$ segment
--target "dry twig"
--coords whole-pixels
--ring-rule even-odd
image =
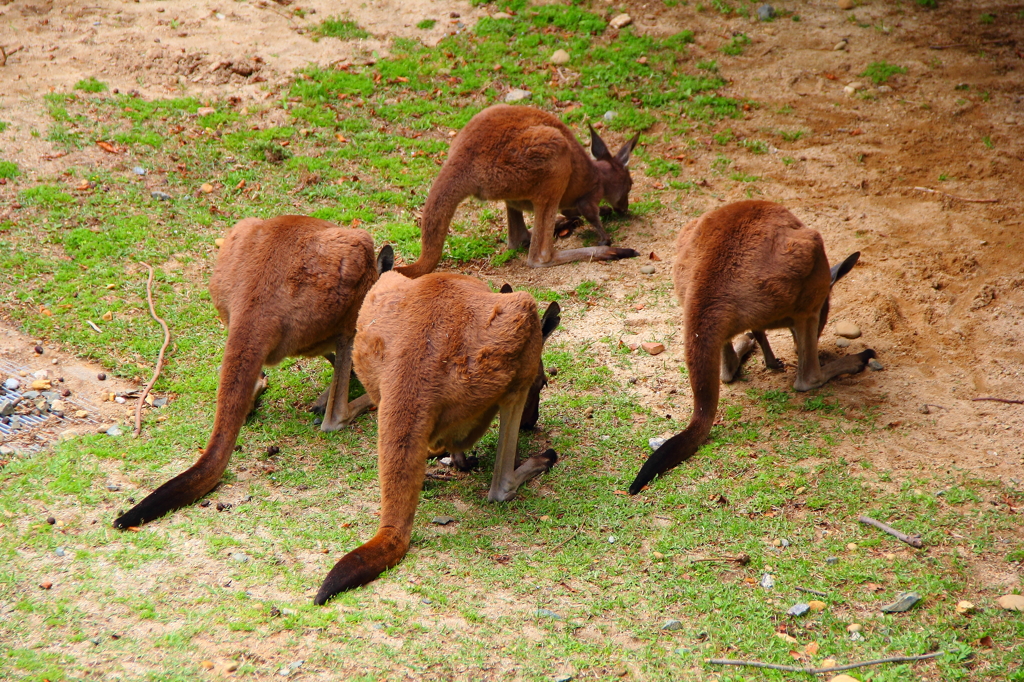
[[[5,66],[8,58],[11,56],[24,49],[24,46],[19,46],[8,52],[3,46],[0,46],[0,67]]]
[[[1024,400],[1007,399],[995,397],[980,397],[972,399],[972,401],[991,401],[1004,403],[1011,404],[1024,404]]]
[[[751,661],[724,659],[709,659],[708,664],[719,665],[742,666],[770,669],[791,672],[798,672],[810,674],[818,674],[834,672],[887,663],[895,663],[910,662],[930,659],[942,655],[945,651],[939,651],[929,654],[914,656],[901,656],[865,661],[856,663],[824,668],[807,668],[796,666],[788,666]]]
[[[163,364],[165,351],[170,341],[170,333],[166,322],[156,313],[152,297],[152,285],[154,274],[153,268],[148,263],[141,263],[148,268],[149,274],[147,282],[147,298],[151,315],[162,326],[164,333],[164,341],[159,353],[153,377],[146,386],[141,395],[135,411],[135,426],[133,437],[139,437],[141,430],[141,413],[142,407],[151,389],[159,377]]]
[[[922,187],[915,187],[912,188],[916,190],[945,196],[957,200],[970,203],[998,203],[999,199],[998,198],[986,199],[971,199],[962,197],[938,190]]]
[[[811,594],[825,598],[828,597],[828,594],[824,592],[802,587],[800,586],[795,586],[795,590],[805,593]]]
[[[923,545],[919,534],[911,536],[901,532],[884,523],[874,519],[865,515],[861,515],[858,519],[859,522],[873,526],[895,537],[901,541],[915,548],[921,548]]]

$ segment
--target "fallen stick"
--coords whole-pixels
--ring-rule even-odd
[[[141,411],[146,398],[159,376],[163,365],[164,354],[170,340],[170,334],[166,322],[156,313],[152,297],[152,283],[154,275],[154,269],[146,263],[141,263],[148,268],[149,272],[147,283],[147,298],[151,315],[162,326],[164,333],[164,341],[161,347],[153,376],[143,391],[136,406],[135,417],[135,426],[133,437],[138,438],[141,432]]]
[[[991,401],[1004,403],[1011,404],[1024,404],[1024,400],[1007,399],[995,397],[979,397],[971,400],[974,401]]]
[[[710,659],[708,663],[714,665],[744,666],[777,670],[791,672],[798,672],[810,674],[820,674],[847,670],[862,667],[890,663],[898,663],[925,660],[937,657],[945,653],[943,650],[929,654],[914,656],[900,656],[866,661],[838,666],[823,668],[807,668],[796,666],[788,666],[749,661],[725,659]]]
[[[0,66],[5,66],[8,58],[11,56],[24,49],[24,46],[19,46],[8,52],[3,46],[0,46]]]
[[[964,202],[973,203],[998,203],[999,199],[998,198],[988,199],[971,199],[962,197],[938,190],[916,186],[912,188],[915,190],[941,195]]]
[[[795,589],[800,592],[811,594],[822,597],[828,597],[828,594],[824,592],[802,587],[800,586],[795,586]]]
[[[102,330],[94,323],[90,320],[86,320],[87,324],[96,332],[98,333],[102,333]]]
[[[873,526],[895,537],[901,541],[915,548],[922,548],[923,544],[919,535],[910,536],[897,530],[886,524],[865,515],[861,515],[858,519],[859,522]]]

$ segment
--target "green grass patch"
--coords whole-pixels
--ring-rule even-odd
[[[371,34],[352,20],[332,17],[324,20],[316,26],[313,32],[317,37],[329,37],[336,38],[340,40],[348,40],[363,39],[371,37]]]
[[[873,62],[862,72],[859,75],[870,79],[876,86],[885,83],[894,75],[906,73],[906,68],[901,66],[888,63],[884,60]]]
[[[104,83],[91,76],[87,79],[80,80],[74,85],[74,89],[77,90],[89,93],[96,93],[108,91],[108,86]]]
[[[0,178],[12,179],[16,177],[20,174],[20,169],[16,163],[8,161],[0,161]]]

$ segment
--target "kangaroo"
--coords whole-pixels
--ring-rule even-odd
[[[213,302],[229,332],[222,363],[213,430],[204,452],[192,467],[164,484],[113,522],[116,529],[138,526],[197,500],[216,487],[226,467],[240,430],[258,395],[267,387],[261,367],[278,363],[286,357],[325,355],[334,366],[333,379],[326,395],[324,416],[321,427],[325,432],[339,429],[371,406],[368,394],[348,402],[352,342],[358,311],[366,294],[377,279],[379,270],[389,270],[393,261],[392,248],[385,245],[375,265],[372,238],[363,230],[346,229],[311,217],[286,215],[264,220],[251,218],[240,221],[230,230],[218,254],[209,287]]]
[[[456,462],[487,430],[496,414],[500,414],[499,440],[488,500],[510,501],[522,484],[551,469],[558,459],[553,449],[518,463],[517,442],[522,413],[537,380],[543,342],[559,324],[559,305],[552,302],[540,320],[535,300],[526,292],[493,294],[481,280],[457,274],[429,274],[413,281],[396,271],[384,274],[370,291],[359,315],[353,351],[354,370],[378,409],[378,455],[381,496],[380,526],[374,538],[342,557],[326,577],[313,602],[321,605],[338,593],[368,583],[400,561],[407,552],[428,456],[447,450]]]
[[[438,264],[449,227],[458,205],[470,195],[482,200],[502,200],[506,203],[508,223],[508,249],[515,249],[529,242],[528,266],[545,267],[580,260],[614,260],[639,256],[635,249],[610,247],[611,240],[600,221],[599,204],[604,198],[620,213],[626,213],[632,181],[627,167],[631,153],[639,139],[639,132],[613,156],[591,126],[591,159],[570,129],[552,114],[529,107],[499,104],[489,107],[473,117],[452,142],[447,160],[433,183],[423,211],[421,236],[422,252],[417,262],[395,269],[411,279],[432,271]],[[600,246],[563,250],[554,249],[555,220],[560,209],[568,216],[583,215],[598,233]],[[523,211],[535,212],[534,230],[528,231],[523,218]]]
[[[719,399],[719,380],[729,383],[736,377],[743,360],[757,342],[762,348],[768,368],[780,369],[763,330],[789,327],[796,345],[798,364],[794,389],[804,392],[821,386],[836,375],[861,372],[876,352],[870,349],[836,360],[821,368],[818,356],[818,339],[827,321],[831,287],[853,268],[860,255],[858,251],[830,269],[820,234],[804,225],[783,206],[765,201],[742,201],[714,210],[687,224],[676,239],[673,278],[677,297],[682,307],[685,332],[685,360],[694,397],[694,409],[690,424],[651,454],[628,490],[636,495],[648,482],[692,456],[711,432]],[[748,330],[753,331],[732,343],[732,338]]]

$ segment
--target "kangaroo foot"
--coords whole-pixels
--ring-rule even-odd
[[[322,416],[324,415],[329,397],[330,389],[323,391],[309,408],[307,412]]]
[[[451,465],[452,466],[460,471],[467,472],[478,468],[479,464],[478,457],[472,455],[467,457],[463,452],[455,452],[450,453]]]
[[[488,495],[489,501],[508,501],[515,498],[520,487],[526,482],[548,471],[557,463],[558,457],[554,449],[549,449],[538,455],[534,455],[517,466],[512,475],[507,479],[501,481],[497,491],[493,491]]]
[[[556,237],[562,239],[570,237],[574,232],[578,228],[582,225],[583,221],[581,216],[567,216],[561,215],[556,218],[554,232]]]
[[[254,386],[252,400],[252,407],[249,414],[251,415],[258,408],[260,399],[263,394],[269,387],[269,381],[266,374],[261,371],[260,376],[257,380]]]

